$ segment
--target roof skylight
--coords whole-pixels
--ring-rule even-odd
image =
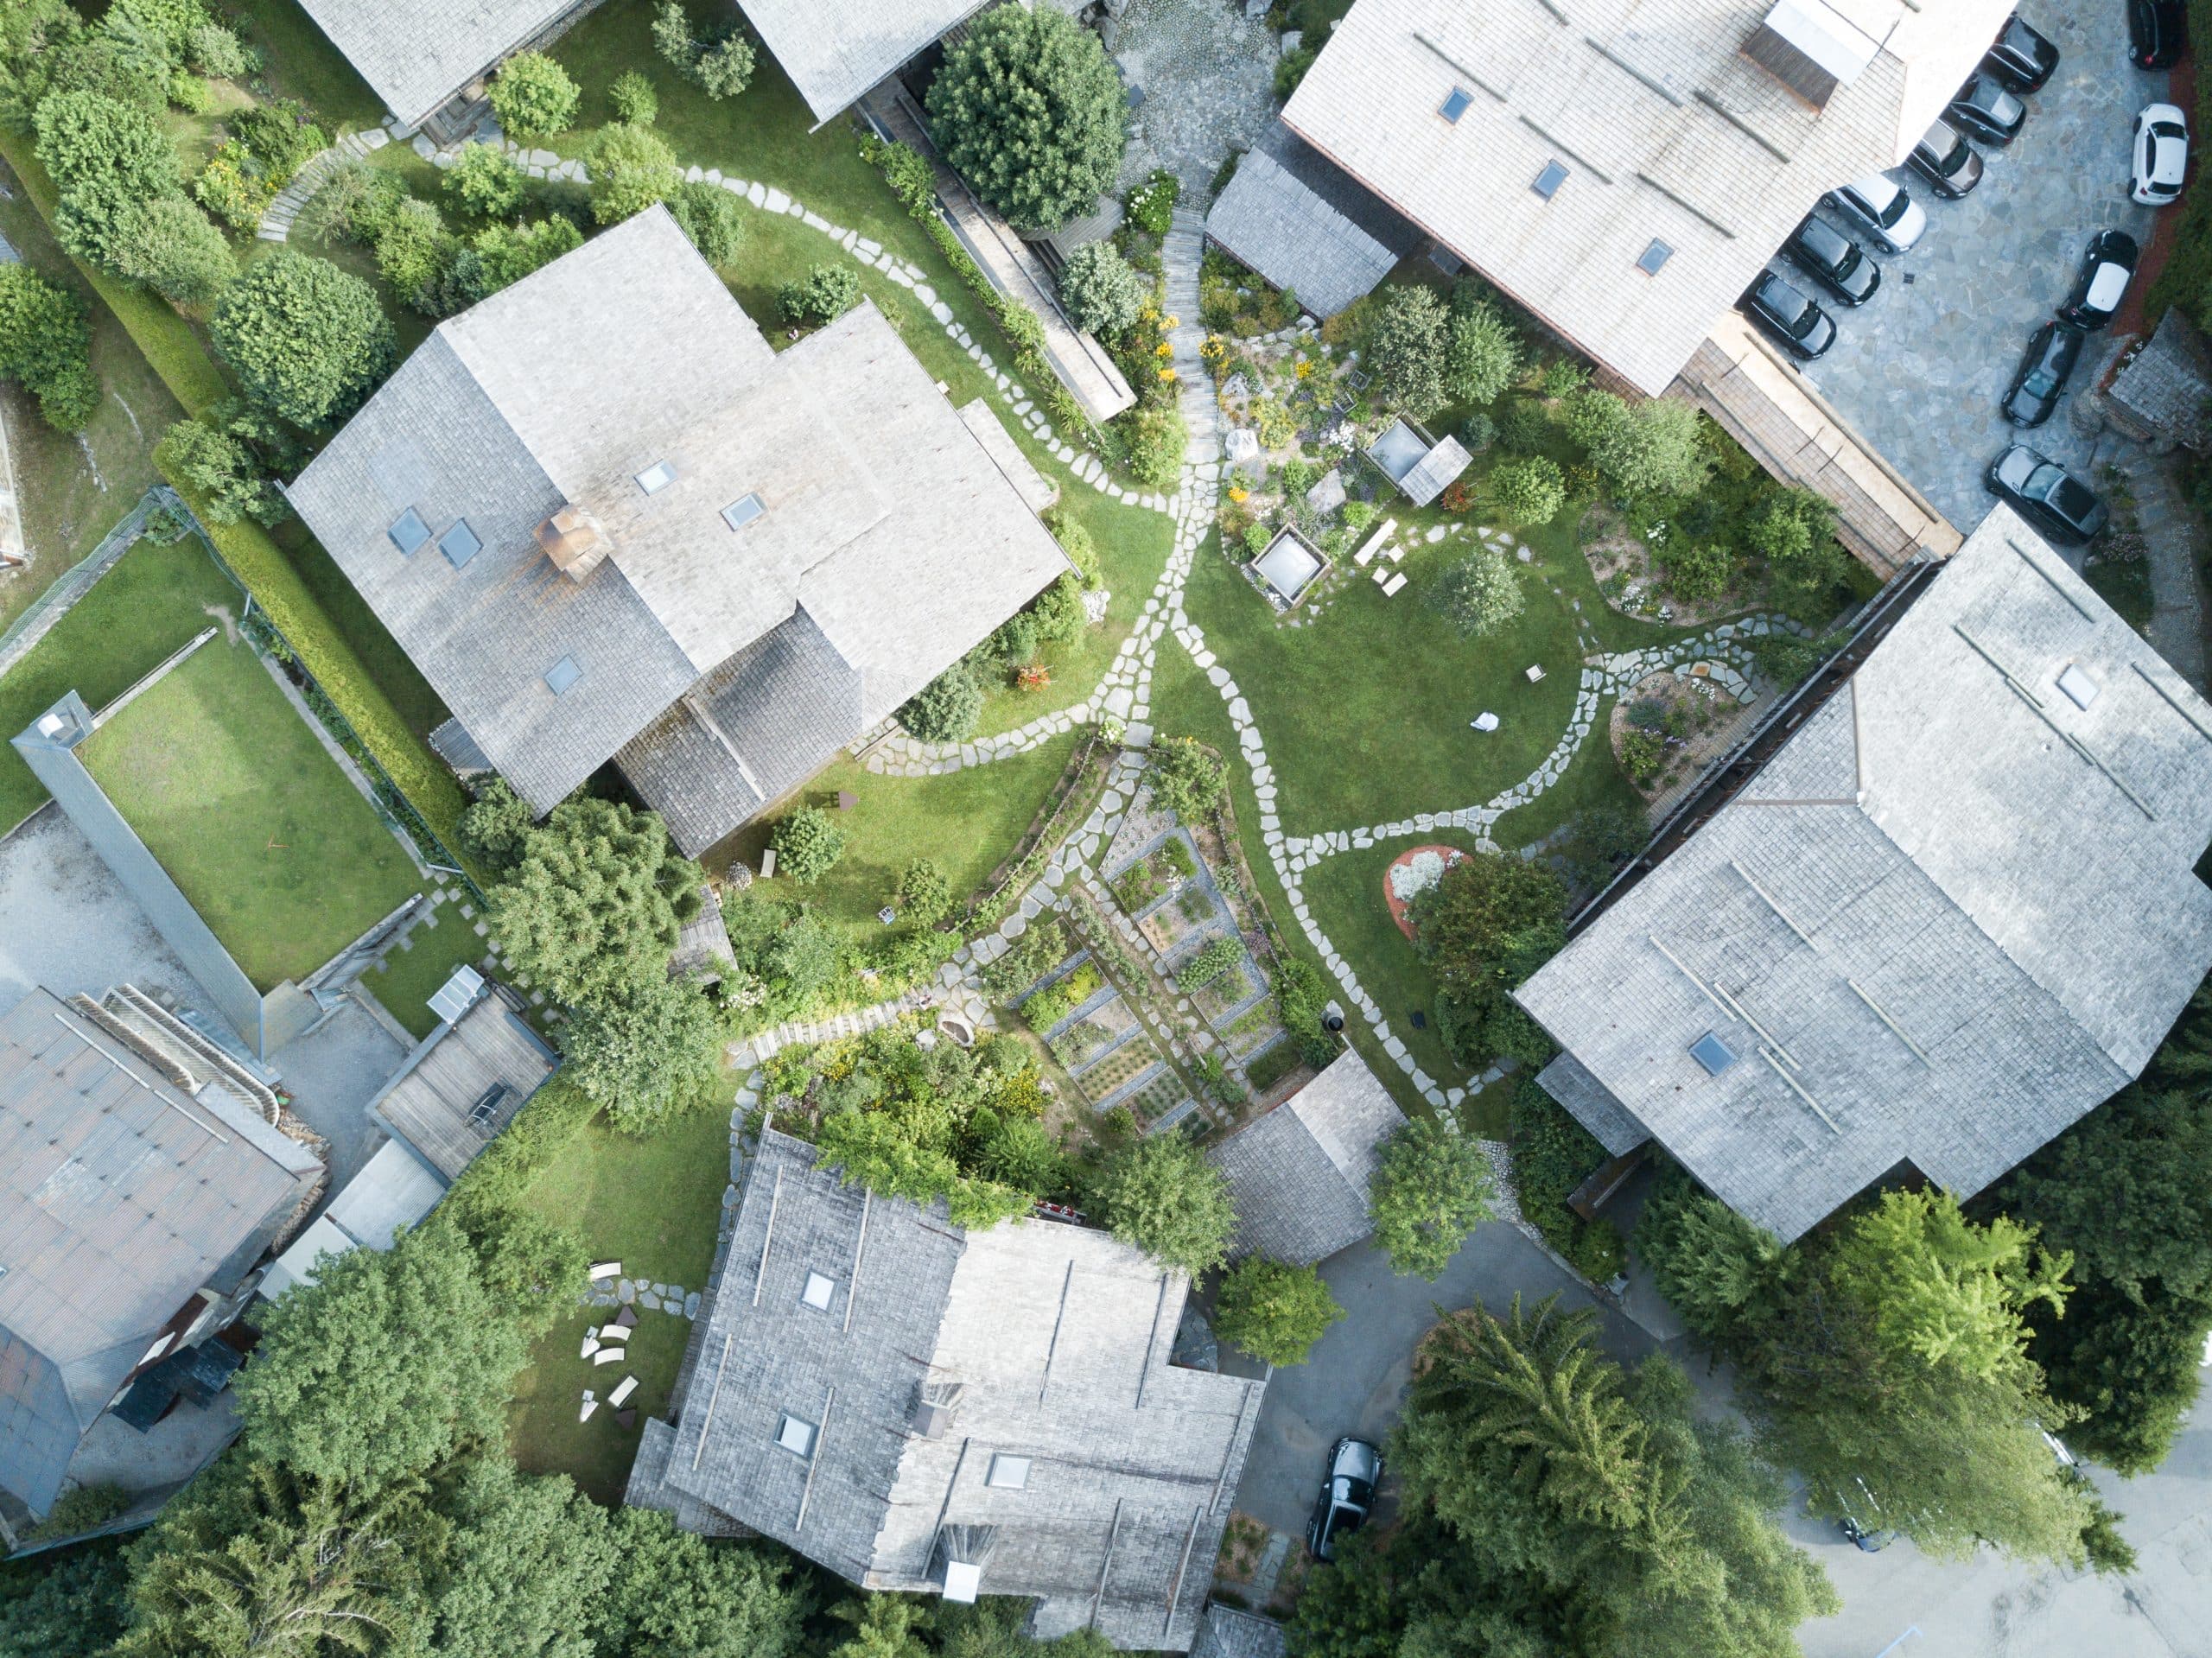
[[[1439,108],[1438,113],[1448,123],[1456,124],[1472,102],[1471,96],[1463,89],[1454,86]]]
[[[1003,1489],[1021,1490],[1026,1489],[1031,1466],[1031,1458],[1025,1457],[994,1453],[986,1480],[987,1486]]]
[[[1647,274],[1656,276],[1671,257],[1674,250],[1664,242],[1655,238],[1637,262],[1637,268]]]
[[[2057,688],[2078,708],[2086,711],[2101,694],[2101,686],[2077,664],[2069,663],[2057,677]]]
[[[581,679],[583,671],[572,657],[563,655],[543,676],[546,685],[556,696],[563,695]]]
[[[765,512],[765,505],[756,492],[749,492],[721,510],[721,516],[732,530],[741,530]]]
[[[1735,1064],[1738,1056],[1717,1033],[1708,1031],[1690,1046],[1689,1052],[1710,1075],[1718,1076]]]
[[[1531,186],[1534,192],[1547,200],[1552,198],[1569,176],[1568,169],[1554,160],[1547,162]]]
[[[430,532],[428,525],[416,509],[410,506],[388,528],[389,537],[403,555],[412,555],[429,538]]]
[[[817,1432],[817,1426],[785,1412],[780,1415],[775,1442],[779,1446],[804,1458],[810,1457],[815,1448]]]
[[[645,493],[651,495],[664,488],[676,480],[676,470],[671,463],[664,460],[657,462],[635,475],[635,481]]]
[[[439,538],[439,548],[455,569],[462,568],[480,550],[482,543],[464,518],[457,521]]]
[[[834,1280],[818,1272],[810,1271],[800,1299],[804,1305],[826,1312],[831,1305],[836,1286]]]

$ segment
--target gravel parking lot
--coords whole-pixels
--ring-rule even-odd
[[[1826,357],[1807,367],[1807,376],[1877,449],[1965,533],[1979,524],[1992,501],[1980,480],[1987,463],[2012,441],[2024,441],[2081,472],[2108,458],[2116,439],[2085,437],[2068,419],[2078,392],[2099,378],[2121,342],[2112,330],[2093,338],[2057,414],[2031,434],[2017,435],[1997,410],[2029,336],[2065,297],[2089,238],[2100,230],[2123,229],[2146,245],[2154,211],[2130,203],[2126,192],[2133,113],[2166,95],[2167,74],[2139,72],[2129,61],[2125,6],[2118,0],[2063,7],[2049,0],[2030,0],[2021,15],[2059,47],[2063,58],[2050,84],[2031,97],[2024,130],[2008,149],[1980,144],[1987,168],[1980,185],[1960,202],[1942,202],[1916,175],[1895,170],[1932,220],[1919,245],[1904,257],[1872,251],[1884,270],[1881,291],[1856,311],[1822,299],[1839,326],[1839,339]]]

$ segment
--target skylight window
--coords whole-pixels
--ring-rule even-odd
[[[546,685],[556,696],[563,695],[581,679],[583,671],[570,656],[563,656],[543,676]]]
[[[635,480],[643,492],[648,495],[656,493],[674,481],[677,474],[672,464],[665,461],[661,461],[636,474]]]
[[[775,1442],[780,1447],[803,1458],[811,1458],[817,1437],[817,1426],[785,1412],[780,1415]]]
[[[416,509],[410,506],[388,530],[389,537],[402,555],[411,555],[429,539],[430,532],[428,525]]]
[[[732,530],[741,530],[765,512],[765,505],[757,493],[749,492],[721,510],[721,516]]]
[[[2102,687],[2077,664],[2069,664],[2057,677],[2057,687],[2078,708],[2087,711],[2100,695]]]
[[[455,569],[462,568],[480,550],[482,543],[464,518],[455,522],[439,539],[439,548]]]
[[[1473,101],[1465,90],[1454,86],[1440,107],[1438,113],[1448,123],[1456,124]]]
[[[836,1287],[834,1280],[820,1273],[809,1271],[801,1298],[803,1304],[817,1310],[828,1311],[831,1305]]]
[[[995,1489],[1026,1490],[1032,1460],[1025,1457],[994,1453],[986,1480],[987,1485]]]
[[[1569,177],[1568,170],[1555,160],[1547,162],[1531,186],[1534,192],[1545,200],[1549,200]]]
[[[1637,262],[1637,268],[1649,275],[1656,276],[1671,257],[1674,250],[1662,240],[1654,239]]]
[[[1734,1064],[1738,1057],[1718,1034],[1708,1031],[1690,1046],[1689,1052],[1710,1075],[1718,1076]]]

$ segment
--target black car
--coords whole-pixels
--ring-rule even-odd
[[[1314,1557],[1325,1561],[1332,1560],[1336,1539],[1363,1525],[1370,1515],[1384,1464],[1380,1452],[1372,1444],[1348,1436],[1338,1440],[1332,1449],[1322,1486],[1308,1529],[1308,1546]]]
[[[1908,156],[1908,165],[1929,183],[1937,196],[1950,200],[1961,199],[1980,183],[1985,167],[1981,158],[1955,128],[1938,119]]]
[[[2152,70],[2170,67],[2178,60],[2187,45],[2186,15],[2183,0],[2128,0],[2132,61],[2139,68]]]
[[[1783,255],[1829,292],[1843,305],[1854,308],[1866,302],[1880,287],[1881,273],[1878,265],[1857,243],[1821,219],[1808,215],[1782,247]]]
[[[1738,301],[1738,308],[1772,337],[1785,351],[1802,360],[1810,361],[1825,353],[1836,337],[1836,326],[1817,303],[1777,274],[1766,272],[1748,289]]]
[[[2017,508],[2042,530],[2056,539],[2076,543],[2091,539],[2104,528],[2109,514],[2105,505],[2085,482],[2037,450],[2016,444],[1996,459],[1985,474],[1986,487]]]
[[[2025,429],[2041,424],[2053,413],[2080,357],[2086,334],[2062,321],[2053,321],[2044,324],[2032,337],[1999,407],[2009,422]]]
[[[1983,71],[1970,77],[1949,104],[1945,115],[1949,121],[1975,137],[1999,147],[2010,145],[2024,125],[2027,106],[1994,75]]]
[[[2091,333],[2105,327],[2121,304],[2139,259],[2139,245],[2134,238],[2124,232],[2110,231],[2099,233],[2088,245],[2083,263],[2069,295],[2056,314],[2061,321]]]
[[[2016,12],[2008,21],[1983,60],[1983,67],[2000,79],[2012,92],[2031,94],[2041,89],[2050,79],[2061,58],[2055,44],[2022,20]]]

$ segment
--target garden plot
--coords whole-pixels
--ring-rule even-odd
[[[1072,1075],[1127,1039],[1139,1026],[1135,1016],[1118,994],[1077,1018],[1047,1044],[1053,1058]]]
[[[1186,886],[1171,902],[1159,905],[1139,924],[1140,934],[1160,958],[1169,957],[1195,933],[1212,924],[1219,912],[1217,903],[1209,889],[1194,882]]]
[[[1173,1079],[1152,1039],[1142,1032],[1112,1050],[1075,1081],[1088,1101],[1095,1107],[1103,1109],[1113,1102],[1118,1091],[1157,1072]]]
[[[1242,1064],[1284,1032],[1271,1001],[1262,1001],[1216,1028],[1232,1057]]]
[[[1255,966],[1248,956],[1234,963],[1220,975],[1192,994],[1197,1011],[1211,1026],[1236,1011],[1263,990]]]
[[[1099,968],[1084,955],[1023,1000],[1019,1010],[1025,1022],[1042,1038],[1108,986]]]
[[[1198,875],[1198,865],[1186,836],[1178,832],[1112,879],[1111,889],[1122,911],[1134,919]]]
[[[1172,1070],[1165,1070],[1116,1103],[1128,1107],[1141,1124],[1148,1128],[1173,1116],[1179,1116],[1191,1107],[1190,1096],[1180,1078]]]

